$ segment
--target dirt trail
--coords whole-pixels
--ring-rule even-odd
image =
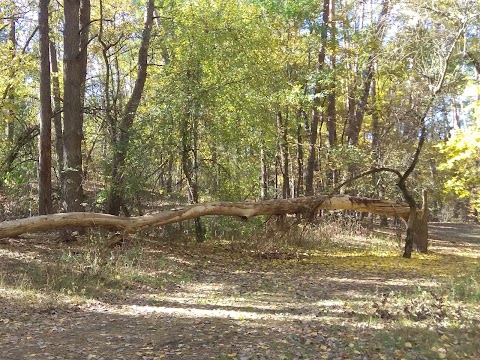
[[[61,304],[39,309],[25,303],[25,296],[12,295],[12,290],[0,284],[0,359],[12,360],[21,359],[140,359],[144,360],[163,359],[356,359],[360,360],[401,358],[410,359],[480,359],[480,346],[478,340],[480,308],[464,304],[443,303],[428,294],[456,270],[474,268],[480,253],[478,228],[434,224],[431,237],[446,241],[463,241],[475,244],[475,251],[466,255],[456,253],[454,246],[437,255],[435,248],[440,243],[434,242],[431,255],[417,255],[411,260],[402,259],[400,252],[366,249],[331,249],[321,252],[259,254],[222,244],[157,245],[151,248],[149,256],[175,260],[189,275],[189,280],[168,283],[162,287],[140,286],[126,287],[122,293],[105,294],[95,299],[77,301],[73,298]],[[13,272],[7,266],[11,253],[38,260],[55,249],[53,243],[33,248],[13,242],[0,245],[0,276]],[[429,291],[418,294],[418,285]],[[456,327],[446,326],[453,321],[457,323]],[[404,298],[410,292],[414,298]],[[405,315],[407,307],[412,315]],[[449,231],[457,237],[447,235]]]
[[[468,223],[429,223],[429,237],[434,240],[439,240],[455,242],[463,242],[480,245],[480,224]]]

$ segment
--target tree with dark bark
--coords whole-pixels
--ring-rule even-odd
[[[83,110],[87,60],[87,48],[89,37],[90,15],[90,0],[64,0],[64,57],[63,61],[64,69],[64,108],[63,147],[64,151],[63,186],[63,195],[66,211],[83,211],[82,147],[83,131]]]
[[[321,94],[324,87],[320,80],[317,80],[315,87],[315,91],[313,105],[312,118],[310,130],[310,134],[308,148],[307,162],[305,174],[305,194],[310,196],[314,194],[314,177],[317,149],[318,130],[321,116],[321,111],[322,101]],[[323,15],[322,14],[323,24],[324,24],[321,30],[320,43],[320,48],[318,52],[316,69],[317,67],[317,73],[320,74],[324,71],[327,45],[327,35],[328,37],[327,25],[329,22],[329,15],[331,14],[329,10],[330,0],[324,0]]]
[[[39,165],[38,170],[39,174],[38,197],[39,214],[42,215],[48,214],[53,212],[52,199],[51,171],[52,166],[51,159],[51,123],[52,117],[51,94],[49,48],[50,44],[49,33],[49,6],[50,0],[40,0],[39,5],[39,13],[38,22],[39,20],[40,50],[40,125],[39,150]]]
[[[64,165],[63,142],[62,108],[62,104],[60,90],[59,71],[56,46],[53,40],[50,38],[50,53],[51,69],[52,81],[53,103],[54,104],[53,111],[53,119],[55,134],[55,139],[54,144],[57,161],[57,170],[60,184],[63,184],[63,171]]]

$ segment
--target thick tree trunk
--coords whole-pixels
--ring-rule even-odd
[[[40,45],[39,43],[40,51],[40,118],[39,156],[38,183],[38,198],[39,214],[42,215],[48,214],[53,212],[52,199],[51,174],[51,124],[52,114],[51,97],[50,68],[49,47],[50,43],[49,36],[49,23],[48,19],[49,15],[49,6],[50,0],[40,0],[39,5],[39,14],[38,19],[39,25]]]
[[[422,253],[426,253],[428,248],[428,221],[429,217],[428,204],[427,192],[423,189],[422,209],[417,212],[416,222],[415,223],[413,229],[415,235],[414,238],[414,243],[415,247],[418,251]]]
[[[83,211],[82,164],[83,115],[83,103],[86,73],[87,49],[90,8],[89,0],[65,0],[64,7],[65,24],[64,29],[64,128],[63,137],[64,159],[64,180],[63,185],[65,202],[67,211]]]
[[[323,195],[290,199],[270,200],[255,202],[236,202],[232,203],[224,202],[195,204],[155,214],[126,218],[105,214],[75,212],[71,213],[48,215],[4,222],[0,223],[0,238],[13,237],[24,233],[44,231],[69,227],[99,227],[123,232],[124,234],[133,233],[145,229],[183,221],[209,215],[228,216],[235,216],[247,219],[253,217],[263,215],[278,215],[308,213],[314,210],[354,210],[392,216],[400,217],[407,221],[411,209],[405,204],[401,204],[373,199],[345,196],[327,196]]]

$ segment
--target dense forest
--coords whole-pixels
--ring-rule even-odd
[[[406,175],[403,181],[418,204],[423,189],[428,190],[431,218],[439,220],[478,218],[479,200],[480,125],[478,112],[480,64],[480,6],[477,1],[396,1],[302,0],[198,1],[150,0],[145,2],[72,0],[63,2],[10,0],[1,2],[1,98],[0,187],[1,195],[0,216],[1,220],[57,212],[90,211],[129,216],[144,214],[164,203],[198,203],[210,201],[250,201],[327,194],[343,182],[372,169],[387,169],[362,177],[337,190],[345,194],[396,201],[405,201],[396,176]],[[210,230],[196,220],[197,237]]]
[[[0,359],[277,360],[480,359],[480,92],[480,0],[0,0],[0,323]]]

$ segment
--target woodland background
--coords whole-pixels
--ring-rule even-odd
[[[0,0],[0,359],[226,359],[251,360],[286,359],[420,360],[480,359],[480,225],[461,221],[478,220],[480,205],[480,1],[463,0],[115,0]],[[388,218],[347,211],[313,216],[327,198],[339,200],[342,209],[384,205],[380,214],[398,215],[400,206],[407,224],[404,257],[401,225],[385,227]],[[43,231],[79,225],[103,225],[120,231],[113,236],[101,229],[35,234],[28,230]],[[432,221],[427,232],[426,208],[416,210],[425,189]],[[424,235],[425,247],[411,256],[413,235]],[[257,217],[245,222],[237,217],[297,213],[298,217]],[[211,208],[211,215],[236,215],[232,217],[193,217]],[[357,197],[328,197],[339,192]]]
[[[418,200],[422,189],[429,190],[432,218],[443,221],[477,219],[480,202],[480,117],[478,104],[480,79],[480,5],[478,1],[304,0],[149,1],[69,0],[65,2],[2,0],[0,32],[1,100],[0,141],[0,220],[64,211],[94,211],[126,216],[140,215],[169,204],[285,198],[327,193],[341,182],[371,168],[388,167],[404,171],[410,164],[425,124],[425,142],[418,163],[407,184]],[[341,190],[347,194],[394,200],[403,200],[391,173],[374,173]],[[227,219],[203,220],[194,223],[197,240],[233,225]]]

